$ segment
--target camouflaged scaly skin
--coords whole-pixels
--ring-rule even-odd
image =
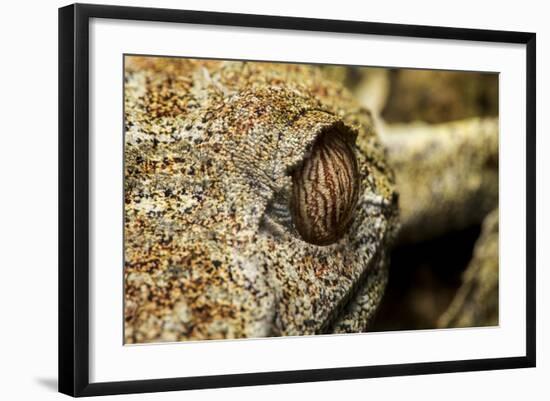
[[[327,78],[321,69],[314,66],[190,60],[183,59],[125,57],[125,343],[254,337],[358,331],[365,330],[381,298],[387,278],[386,255],[397,225],[397,198],[394,191],[393,176],[385,161],[385,155],[373,129],[371,117],[342,86]],[[351,227],[340,240],[330,246],[316,246],[304,242],[293,228],[288,202],[291,185],[290,173],[304,161],[318,135],[334,128],[355,140],[362,190]]]

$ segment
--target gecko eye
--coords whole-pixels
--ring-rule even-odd
[[[344,234],[352,220],[353,213],[358,199],[360,183],[358,165],[353,148],[338,130],[332,130],[323,134],[313,146],[310,156],[303,163],[292,175],[293,185],[290,205],[294,226],[304,240],[315,245],[328,245],[338,240]]]

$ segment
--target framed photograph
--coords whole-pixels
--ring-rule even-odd
[[[535,357],[535,34],[531,33],[192,11],[76,4],[59,9],[59,391],[74,396],[83,396],[533,367]]]

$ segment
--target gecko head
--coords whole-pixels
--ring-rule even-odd
[[[173,292],[158,301],[147,298],[158,306],[141,307],[139,295],[126,293],[132,308],[126,315],[129,341],[136,341],[136,332],[151,327],[151,314],[162,322],[150,339],[155,340],[229,338],[308,334],[365,330],[384,291],[386,276],[386,253],[395,230],[397,205],[392,174],[376,136],[369,113],[357,105],[352,97],[338,85],[327,82],[318,68],[305,66],[231,62],[207,64],[208,74],[196,70],[188,99],[179,92],[177,101],[181,112],[143,123],[137,109],[147,108],[148,92],[136,94],[129,116],[133,123],[126,133],[126,282],[154,277],[171,283]],[[178,60],[167,73],[138,68],[126,77],[129,87],[134,88],[136,79],[159,85],[166,94],[166,82],[181,82],[169,74],[193,70],[185,60]],[[136,205],[134,195],[146,192],[156,208],[154,214],[143,213],[143,205]],[[166,137],[151,130],[150,126],[166,128]],[[147,270],[139,261],[151,261]],[[194,107],[184,107],[188,100]]]

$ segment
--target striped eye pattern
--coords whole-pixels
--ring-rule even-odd
[[[359,169],[356,157],[352,147],[339,131],[333,130],[323,134],[313,146],[311,154],[298,169],[294,171],[292,177],[293,183],[292,194],[290,204],[294,226],[302,238],[307,242],[317,245],[328,245],[340,239],[350,225],[358,198],[360,189]]]

